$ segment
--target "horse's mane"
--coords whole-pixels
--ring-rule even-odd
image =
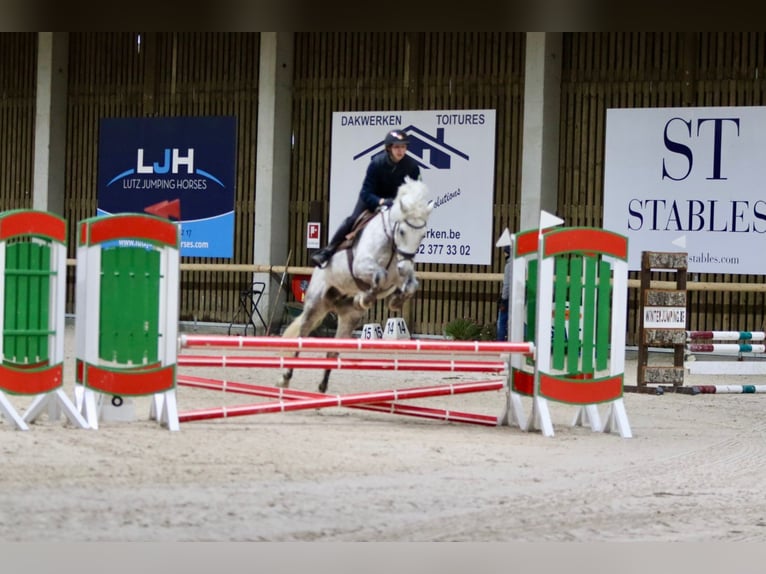
[[[396,199],[405,218],[421,219],[426,220],[430,212],[428,201],[428,188],[421,180],[413,180],[409,176],[405,176],[404,183],[399,187]]]

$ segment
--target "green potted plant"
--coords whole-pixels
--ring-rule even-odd
[[[448,323],[444,328],[444,333],[447,338],[455,340],[480,340],[482,336],[483,327],[474,320],[465,318],[459,318]]]

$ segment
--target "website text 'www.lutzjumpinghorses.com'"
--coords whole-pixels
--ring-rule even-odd
[[[697,254],[689,254],[688,258],[690,263],[709,263],[735,266],[740,264],[740,258],[736,256],[715,256],[710,254],[710,252],[701,252]]]
[[[209,247],[209,243],[206,241],[181,241],[181,248],[200,249],[205,249]],[[126,239],[117,241],[120,247],[142,247],[151,248],[151,245],[137,240],[129,240]]]
[[[210,246],[207,241],[181,241],[181,248],[198,249],[206,249]]]

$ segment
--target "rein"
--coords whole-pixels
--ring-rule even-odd
[[[393,251],[403,259],[412,261],[417,253],[417,251],[413,252],[406,252],[399,248],[395,241],[395,235],[397,230],[402,223],[413,229],[421,229],[427,225],[427,222],[417,225],[405,218],[405,219],[394,223],[393,232],[390,236],[386,228],[386,234],[391,241],[393,247]]]

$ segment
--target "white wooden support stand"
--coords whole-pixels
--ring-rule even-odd
[[[14,426],[18,430],[29,430],[29,428],[21,416],[10,402],[5,394],[0,390],[0,412],[8,422]]]

